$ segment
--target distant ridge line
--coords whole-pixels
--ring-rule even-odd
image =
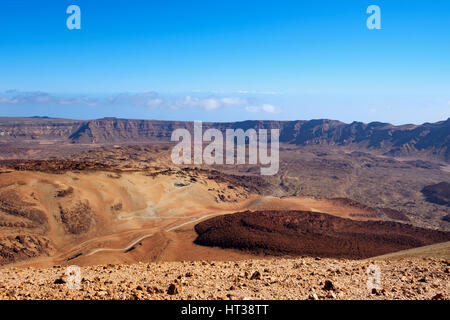
[[[251,120],[235,122],[203,122],[204,130],[212,127],[222,130],[240,128],[244,130],[251,129],[280,129],[280,142],[298,145],[324,145],[347,146],[377,150],[386,155],[395,156],[422,156],[446,161],[450,161],[450,119],[433,123],[396,125],[378,122],[364,123],[355,121],[349,124],[334,120],[324,119],[284,121],[266,120]],[[124,119],[111,117],[91,120],[76,120],[41,117],[19,118],[0,117],[0,143],[38,141],[42,139],[49,140],[55,140],[67,143],[100,144],[122,143],[169,142],[173,129],[182,128],[192,130],[193,122],[183,121]]]

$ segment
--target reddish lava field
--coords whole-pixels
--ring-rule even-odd
[[[225,248],[233,248],[265,255],[291,255],[296,256],[303,255],[355,259],[362,259],[376,256],[391,252],[423,246],[450,240],[450,232],[446,232],[420,228],[401,223],[384,221],[359,221],[342,218],[321,213],[302,211],[259,211],[253,212],[248,211],[215,217],[197,224],[194,228],[198,235],[195,244]]]

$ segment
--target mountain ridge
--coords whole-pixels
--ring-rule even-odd
[[[393,156],[423,155],[442,160],[450,161],[450,118],[434,123],[395,125],[379,122],[364,123],[355,121],[348,124],[337,120],[321,119],[284,121],[272,120],[251,120],[236,122],[204,122],[203,126],[205,130],[213,127],[222,131],[229,129],[280,129],[280,142],[298,145],[322,145],[351,146],[379,150],[386,155]],[[76,120],[53,118],[16,118],[0,117],[0,143],[51,140],[74,144],[101,144],[124,143],[169,142],[171,134],[174,129],[181,128],[192,130],[194,122],[182,121],[148,120],[113,118],[106,118],[90,120]]]

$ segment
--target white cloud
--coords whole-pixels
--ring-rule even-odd
[[[180,95],[166,95],[162,96],[155,92],[129,93],[121,93],[116,95],[100,98],[96,98],[79,95],[67,96],[60,96],[43,92],[21,92],[12,90],[0,93],[0,104],[19,105],[74,105],[101,106],[116,105],[125,107],[130,106],[139,106],[149,108],[165,108],[175,110],[185,108],[200,108],[209,111],[228,108],[240,108],[249,112],[255,112],[278,113],[278,108],[270,104],[260,104],[257,98],[252,97],[213,95],[204,97],[188,95],[184,96]]]
[[[276,113],[276,107],[270,104],[263,104],[262,106],[262,110],[268,113]]]
[[[251,94],[256,95],[277,95],[281,94],[279,92],[271,91],[259,92],[261,91],[255,91],[239,90],[237,93],[245,95]]]
[[[213,110],[217,109],[221,107],[221,105],[219,101],[215,99],[199,99],[198,101],[198,105],[206,110]]]
[[[152,99],[148,101],[147,101],[146,105],[151,108],[157,107],[161,105],[163,102],[163,100],[159,98],[155,98],[157,99]]]
[[[14,104],[18,102],[17,100],[5,97],[0,96],[0,104]]]
[[[235,97],[230,97],[226,98],[222,98],[221,100],[224,105],[229,106],[234,106],[243,105],[247,103],[248,103],[246,99],[239,98]]]
[[[148,106],[155,105],[153,104],[157,103],[159,98],[157,92],[144,92],[142,93],[136,93],[132,94],[128,93],[121,93],[117,95],[108,98],[106,103],[124,105]]]
[[[261,106],[248,106],[245,108],[247,112],[255,113],[259,112],[274,113],[278,113],[279,111],[279,110],[276,106],[269,104],[264,104]]]
[[[178,109],[185,107],[198,107],[202,108],[206,110],[214,110],[222,108],[244,106],[248,104],[247,99],[243,99],[238,97],[227,97],[217,98],[215,97],[201,98],[189,96],[185,97],[180,99],[176,99],[175,101],[167,101],[167,104],[173,106]]]
[[[260,108],[256,106],[248,106],[245,108],[247,112],[255,113],[260,111]]]
[[[204,99],[188,96],[184,97],[184,98],[176,100],[175,103],[176,108],[189,107],[198,107],[202,108],[206,110],[213,110],[217,109],[221,107],[220,101],[217,100],[212,98],[208,98]],[[170,100],[168,104],[171,104]]]
[[[74,96],[70,97],[58,96],[43,92],[23,92],[12,90],[5,92],[0,94],[0,104],[31,105],[76,105],[74,104],[94,106],[98,104],[98,99],[90,98],[83,96]]]

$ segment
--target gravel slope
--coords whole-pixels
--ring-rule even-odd
[[[142,263],[131,265],[110,265],[86,267],[81,268],[81,289],[68,289],[67,285],[70,280],[65,274],[66,267],[60,266],[47,269],[26,269],[6,268],[0,269],[0,299],[242,299],[246,298],[261,299],[450,299],[450,261],[446,259],[408,259],[393,261],[373,261],[326,259],[304,257],[292,259],[266,259],[235,262],[208,262],[204,261],[192,262]],[[368,275],[367,270],[372,263],[378,266],[381,272],[381,287],[377,290],[368,290],[367,285]]]

